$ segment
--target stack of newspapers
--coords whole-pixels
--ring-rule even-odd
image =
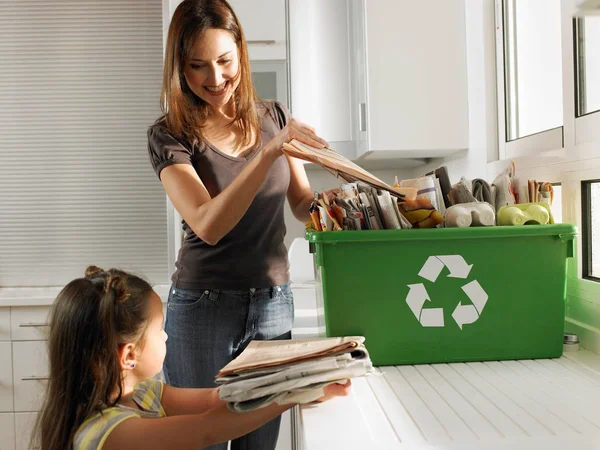
[[[219,391],[220,398],[228,403],[229,409],[240,412],[258,409],[274,402],[281,404],[294,403],[311,403],[323,395],[323,389],[326,385],[334,383],[345,383],[348,379],[368,375],[374,371],[370,358],[364,344],[364,337],[357,336],[273,341],[252,341],[244,351],[217,374],[216,382],[222,385]]]

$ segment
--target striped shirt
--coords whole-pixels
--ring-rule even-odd
[[[133,400],[139,407],[139,409],[121,405],[105,409],[101,412],[94,415],[85,421],[79,428],[74,436],[73,450],[101,450],[109,434],[122,422],[130,418],[158,418],[167,416],[160,402],[163,390],[163,382],[156,380],[150,379],[137,385],[134,392]]]

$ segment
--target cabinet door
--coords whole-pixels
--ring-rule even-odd
[[[276,59],[286,59],[286,19],[285,0],[263,0],[259,1],[239,0],[230,0],[229,3],[234,10],[242,26],[249,48],[249,52],[250,58],[255,60]]]
[[[455,151],[468,148],[468,131],[465,0],[398,1],[369,0],[365,2],[366,26],[366,45],[368,92],[368,135],[370,151],[387,151],[390,157],[400,156],[411,157],[445,156],[447,150]]]
[[[14,414],[10,413],[0,414],[0,450],[15,450],[15,429]]]
[[[294,117],[314,127],[319,135],[329,142],[333,149],[351,159],[356,158],[353,113],[357,100],[352,88],[352,78],[354,71],[349,30],[348,4],[347,0],[289,0],[290,70],[291,98],[292,113]]]
[[[50,310],[50,306],[28,306],[26,307],[15,307],[11,308],[11,335],[13,341],[44,340],[47,338],[48,328],[48,322]]]
[[[11,339],[10,334],[10,308],[0,308],[0,341],[8,341]]]
[[[12,362],[11,342],[0,342],[0,360],[2,363],[0,366],[0,412],[13,412],[13,385]]]
[[[37,413],[15,413],[15,438],[16,450],[30,450],[31,437],[37,417]]]
[[[41,406],[46,385],[49,370],[46,341],[29,341],[25,342],[13,342],[13,368],[14,390],[14,408],[15,412],[27,412],[38,411]]]

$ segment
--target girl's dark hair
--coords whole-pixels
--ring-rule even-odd
[[[122,394],[122,374],[119,357],[119,348],[126,343],[142,343],[148,323],[148,299],[152,289],[147,282],[138,277],[116,269],[106,271],[91,265],[86,271],[84,278],[75,279],[63,288],[54,302],[50,319],[50,332],[48,346],[50,369],[44,404],[38,418],[33,438],[36,447],[45,450],[64,450],[72,448],[75,433],[82,423],[93,414],[118,403]]]
[[[168,130],[177,136],[183,136],[191,140],[198,137],[204,124],[210,113],[209,105],[193,93],[187,84],[184,74],[185,65],[193,56],[196,39],[209,29],[220,29],[230,32],[237,46],[239,59],[239,75],[240,81],[232,97],[235,114],[232,124],[236,123],[242,131],[242,141],[237,145],[244,146],[256,143],[260,136],[260,132],[256,103],[258,99],[252,81],[247,44],[239,21],[230,5],[224,0],[184,0],[176,9],[170,23],[166,45],[161,102],[164,121]]]

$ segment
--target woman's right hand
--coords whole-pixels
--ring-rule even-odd
[[[315,129],[304,123],[296,119],[292,118],[282,130],[274,136],[274,138],[265,145],[264,150],[268,155],[275,159],[283,154],[282,149],[284,143],[288,143],[294,139],[316,148],[328,148],[329,146],[327,142],[316,134]]]

